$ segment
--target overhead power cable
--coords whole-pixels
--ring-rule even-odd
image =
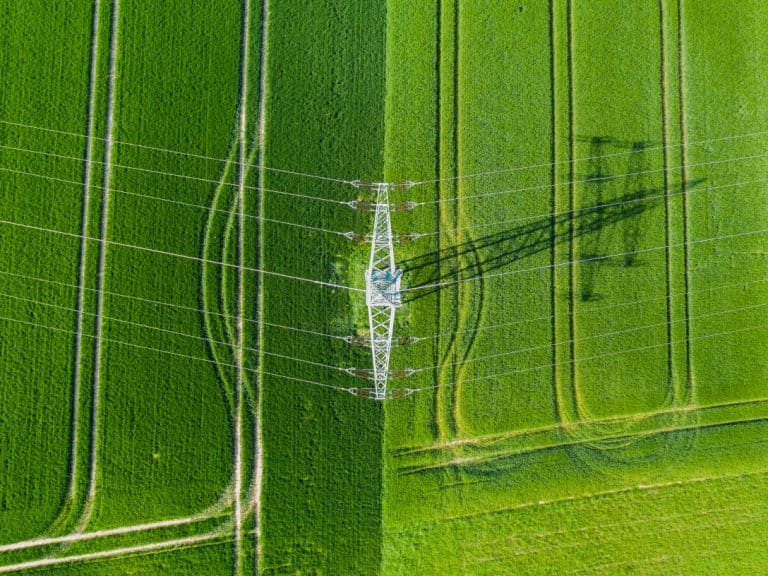
[[[493,196],[504,195],[519,192],[525,192],[542,190],[579,184],[592,184],[616,179],[656,173],[672,172],[684,169],[716,165],[768,157],[768,153],[689,164],[634,172],[601,176],[590,178],[561,182],[554,182],[548,184],[502,190],[477,194],[454,196],[425,201],[416,202],[415,206],[432,205],[459,200],[471,200]]]
[[[305,278],[288,274],[238,265],[204,258],[196,256],[188,255],[147,247],[87,236],[80,234],[47,228],[5,220],[0,220],[0,224],[18,227],[25,229],[32,230],[90,241],[106,245],[110,245],[178,258],[214,265],[267,275],[334,288],[358,292],[365,292],[362,289],[319,280]]]
[[[725,235],[679,243],[636,250],[560,262],[552,264],[503,272],[484,274],[449,281],[437,282],[409,287],[401,289],[402,292],[410,292],[444,287],[477,280],[482,278],[483,280],[515,274],[543,270],[572,264],[599,261],[617,257],[650,252],[700,244],[721,240],[744,237],[767,233],[768,229],[761,229],[747,232]]]
[[[143,172],[157,175],[174,177],[207,183],[214,184],[218,186],[239,187],[238,183],[235,183],[183,174],[169,172],[109,162],[110,168],[119,168]],[[321,197],[247,185],[243,185],[244,189],[260,191],[315,201],[333,203],[341,205],[347,205],[349,201],[343,201],[329,198]],[[0,149],[3,149],[73,161],[81,163],[84,161],[82,157],[70,156],[39,150],[22,148],[4,145],[0,145]],[[106,162],[91,159],[88,163],[106,165]]]
[[[492,379],[540,370],[549,369],[559,366],[571,365],[580,362],[588,361],[636,352],[683,343],[697,341],[764,328],[768,328],[768,324],[762,324],[758,325],[746,327],[715,333],[675,340],[673,339],[666,342],[601,354],[573,359],[563,362],[558,362],[540,365],[528,368],[463,379],[461,380],[461,384]],[[449,383],[416,388],[410,389],[416,391],[456,386],[459,382],[453,381]]]
[[[123,146],[173,154],[193,158],[224,163],[230,162],[228,159],[187,152],[171,149],[117,140],[113,140],[113,143]],[[231,162],[234,164],[266,171],[280,173],[333,182],[348,183],[349,180],[308,173],[280,168],[262,166],[251,163]],[[69,136],[77,137],[83,139],[91,138],[100,141],[106,141],[105,138],[90,136],[81,133],[64,131],[50,128],[4,120],[0,120],[0,124],[36,130]]]
[[[600,306],[592,307],[572,313],[553,314],[491,325],[478,328],[458,331],[449,331],[427,336],[416,336],[417,341],[436,339],[443,337],[449,337],[460,334],[468,334],[488,331],[511,326],[542,321],[550,322],[557,318],[566,318],[602,312],[609,309],[631,306],[661,300],[669,300],[673,297],[695,295],[718,291],[730,288],[741,288],[755,284],[768,282],[768,277],[755,280],[721,285],[694,290],[675,292],[668,295],[641,299]]]
[[[624,152],[605,154],[546,163],[541,163],[525,165],[488,171],[421,181],[414,183],[418,185],[436,183],[440,182],[489,176],[539,168],[549,168],[559,165],[626,156],[637,154],[637,149]],[[642,152],[662,151],[667,149],[682,148],[688,148],[713,143],[744,139],[768,135],[768,131],[753,132],[708,139],[699,140],[682,143],[646,147],[642,148]]]
[[[101,341],[164,354],[207,363],[215,365],[236,368],[236,364],[223,363],[219,363],[214,360],[197,356],[180,353],[107,337],[100,337]],[[92,335],[67,329],[52,326],[24,320],[0,316],[0,321],[6,321],[38,328],[74,335],[79,335],[84,338],[95,339],[98,337]],[[259,369],[241,368],[245,371],[314,385],[322,387],[340,390],[347,391],[347,388],[303,379],[281,374],[273,373]]]
[[[95,293],[101,292],[112,297],[121,298],[153,305],[174,308],[199,313],[206,313],[219,317],[237,320],[238,316],[219,312],[209,311],[202,308],[197,308],[163,301],[144,298],[132,295],[109,291],[99,291],[98,289],[83,287],[83,290]],[[324,337],[328,337],[341,340],[345,340],[346,336],[340,336],[293,326],[289,326],[275,323],[244,318],[244,322],[263,325],[295,332]],[[10,276],[27,280],[59,286],[75,290],[79,289],[77,285],[43,278],[0,270],[0,275]]]
[[[688,196],[716,190],[735,188],[752,184],[759,184],[768,183],[768,179],[756,179],[734,183],[716,186],[690,188],[685,191],[673,193],[644,196],[626,200],[608,202],[560,212],[548,212],[534,215],[464,227],[427,232],[418,232],[419,237],[428,236],[437,236],[498,226],[572,215],[579,216],[610,208],[680,196]]]
[[[612,337],[648,329],[665,327],[693,320],[698,320],[733,313],[767,307],[768,303],[761,303],[718,311],[665,322],[641,325],[616,331],[605,332],[583,337],[571,339],[556,343],[550,342],[546,344],[512,350],[506,352],[483,356],[474,357],[467,360],[414,369],[415,373],[451,366],[464,365],[476,362],[506,357],[526,352],[541,350],[552,349],[554,345],[567,345],[601,338]]]
[[[206,343],[223,345],[224,346],[234,347],[236,343],[225,342],[199,335],[192,334],[128,320],[120,318],[102,315],[101,319],[121,324],[132,326],[146,330],[151,330],[173,335],[180,336],[201,341]],[[346,371],[347,367],[342,367],[311,361],[261,349],[243,346],[243,350],[252,352],[261,353],[266,355],[333,370]],[[78,309],[59,305],[44,301],[26,298],[11,294],[0,292],[0,297],[4,297],[33,304],[76,313],[80,312]],[[95,317],[99,315],[95,313],[82,311],[82,313],[88,316]]]
[[[188,207],[204,210],[211,212],[220,212],[229,215],[229,211],[198,204],[156,196],[127,191],[113,188],[108,188],[90,183],[90,188],[100,189],[119,194],[143,198]],[[341,232],[292,222],[284,221],[253,215],[244,215],[244,217],[252,220],[277,224],[344,236],[348,236],[348,232]],[[70,185],[81,187],[83,186],[83,182],[71,180],[35,173],[0,167],[0,171],[49,180]]]

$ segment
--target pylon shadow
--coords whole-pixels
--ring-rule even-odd
[[[540,253],[552,250],[557,244],[580,239],[578,260],[590,264],[583,267],[580,294],[574,296],[586,301],[600,298],[595,289],[595,279],[598,267],[606,265],[632,267],[642,265],[637,253],[642,231],[641,215],[664,204],[666,196],[678,195],[682,189],[689,191],[705,179],[692,179],[673,187],[649,186],[647,182],[653,172],[658,176],[660,170],[649,170],[648,142],[621,142],[605,137],[592,137],[590,141],[587,175],[579,179],[581,197],[590,203],[568,212],[544,217],[521,218],[519,224],[461,243],[401,261],[397,264],[403,270],[408,288],[404,295],[404,302],[419,300],[449,286],[428,286],[465,280],[494,272]],[[605,159],[612,157],[602,153],[607,144],[629,147],[625,172],[613,175],[607,170]],[[611,240],[612,249],[607,248],[605,230],[620,224],[622,250],[616,250],[615,236]]]

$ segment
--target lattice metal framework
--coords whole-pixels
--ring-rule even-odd
[[[357,187],[369,189],[375,192],[373,230],[370,237],[371,248],[368,268],[365,273],[366,287],[366,303],[368,308],[369,326],[369,341],[371,349],[373,367],[372,371],[373,389],[365,396],[380,400],[402,396],[402,391],[388,390],[388,382],[391,376],[389,367],[393,338],[396,310],[402,304],[400,286],[402,271],[397,269],[395,264],[391,220],[391,206],[388,195],[391,190],[404,190],[413,186],[413,182],[375,183],[356,181],[352,184]]]

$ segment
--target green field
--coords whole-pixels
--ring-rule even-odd
[[[757,0],[530,1],[338,2],[74,2],[61,6],[37,0],[0,0],[0,239],[6,255],[0,271],[0,573],[314,575],[758,574],[767,570],[768,424],[768,243],[766,78],[768,7]],[[395,248],[406,288],[395,331],[419,342],[394,349],[391,367],[417,370],[392,386],[418,390],[405,398],[379,403],[343,391],[362,384],[343,369],[370,366],[370,351],[341,340],[368,331],[362,286],[369,248],[342,235],[369,232],[371,217],[344,204],[371,196],[344,183],[348,179],[418,182],[391,198],[420,204],[393,217],[394,230],[425,235]]]

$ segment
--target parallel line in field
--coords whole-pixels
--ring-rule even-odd
[[[568,265],[567,269],[568,279],[568,332],[570,340],[568,347],[569,362],[565,364],[569,367],[567,378],[568,382],[568,389],[572,406],[569,407],[572,413],[568,415],[568,422],[581,421],[581,415],[576,378],[576,351],[575,347],[576,331],[574,315],[575,309],[576,280],[575,253],[575,222],[571,219],[568,224]],[[574,64],[573,57],[574,47],[573,0],[567,0],[566,16],[568,99],[568,164],[569,168],[568,197],[568,208],[571,213],[575,212],[576,201],[574,156],[575,152],[575,132],[574,128],[575,106],[575,98],[573,82],[574,74]],[[557,370],[557,365],[552,367]]]
[[[557,160],[558,156],[558,130],[559,126],[558,113],[557,80],[556,67],[558,59],[556,52],[557,46],[555,35],[555,21],[556,17],[555,0],[549,0],[549,20],[548,24],[549,42],[549,80],[551,120],[550,145],[550,157],[552,161],[549,167],[551,184],[550,195],[551,214],[550,218],[551,236],[551,244],[552,248],[549,255],[549,262],[552,267],[550,273],[550,307],[553,312],[549,318],[549,328],[551,343],[551,353],[553,359],[558,360],[558,329],[557,314],[558,306],[557,271],[554,266],[557,261],[557,249],[554,241],[556,232],[557,195],[559,176]],[[564,409],[560,392],[561,384],[557,366],[553,365],[550,377],[555,421],[562,422]],[[485,326],[485,331],[493,327]]]
[[[113,0],[110,27],[109,69],[107,91],[107,110],[105,130],[106,138],[105,142],[104,169],[102,180],[104,191],[101,209],[100,244],[97,285],[96,320],[91,412],[90,465],[87,499],[76,530],[81,532],[90,520],[95,502],[98,473],[99,409],[102,348],[104,297],[103,293],[107,258],[107,241],[109,225],[110,196],[108,192],[112,176],[110,164],[112,160],[114,128],[115,88],[117,73],[117,62],[120,0]],[[81,234],[83,242],[87,239],[87,234]]]
[[[438,178],[442,176],[444,168],[443,147],[443,131],[444,97],[442,85],[445,72],[443,61],[443,0],[437,0],[435,4],[435,20],[436,24],[435,47],[435,76],[436,80],[435,91],[435,165]],[[443,393],[439,390],[433,397],[434,423],[435,430],[438,438],[443,439],[447,436],[445,417],[445,405],[446,401]],[[445,346],[445,352],[442,352],[439,339],[435,349],[436,359],[435,364],[441,364],[449,354],[452,348],[455,331],[449,331],[448,336],[448,341]],[[445,209],[442,203],[435,203],[435,226],[440,231],[443,227],[443,219],[446,218]],[[436,295],[436,305],[437,325],[441,327],[444,320],[442,313],[444,306],[442,293]],[[437,237],[438,255],[436,262],[438,273],[442,275],[441,238]],[[444,196],[443,190],[444,186],[441,182],[435,189],[435,195],[439,199]],[[436,384],[441,381],[443,372],[441,367],[433,376],[433,380]],[[453,315],[449,315],[449,322],[453,321]]]

